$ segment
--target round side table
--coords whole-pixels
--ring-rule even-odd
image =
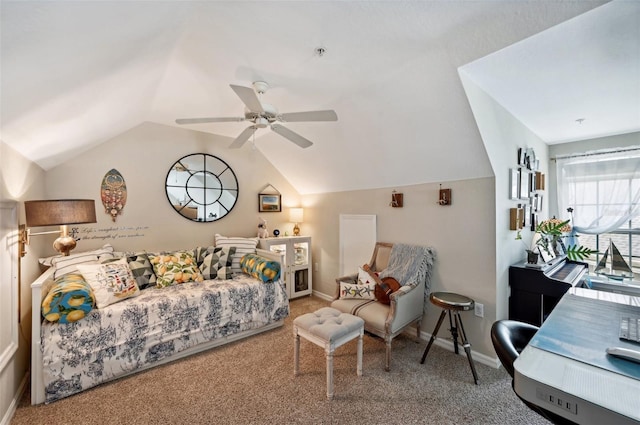
[[[461,311],[468,311],[474,309],[475,301],[470,298],[456,293],[446,292],[435,292],[430,294],[430,299],[431,303],[443,309],[429,342],[424,352],[420,363],[424,364],[427,355],[436,337],[445,316],[449,313],[450,330],[453,338],[455,354],[459,354],[458,343],[458,338],[461,337],[461,343],[466,353],[473,375],[475,384],[478,385],[478,376],[472,358],[470,345],[467,339],[460,314]]]

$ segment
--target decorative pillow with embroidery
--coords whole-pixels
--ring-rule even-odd
[[[231,270],[232,261],[232,257],[235,252],[235,247],[228,248],[216,247],[212,247],[211,252],[205,255],[199,267],[203,277],[206,280],[219,280],[230,279],[234,276]]]
[[[183,251],[178,251],[173,253],[162,255],[164,254],[157,255],[149,254],[150,261],[157,279],[156,286],[160,288],[192,281],[201,282],[204,280],[202,275],[191,252]]]
[[[89,284],[93,291],[97,307],[103,308],[109,305],[140,294],[140,291],[135,279],[132,274],[125,257],[117,261],[104,264],[84,264],[78,265],[78,270]]]
[[[241,266],[242,272],[247,274],[263,282],[263,283],[272,282],[279,279],[281,268],[279,262],[271,261],[255,254],[245,254],[241,260]]]
[[[219,234],[215,234],[215,246],[218,247],[228,248],[235,247],[236,249],[235,253],[232,257],[232,264],[231,268],[233,273],[242,273],[240,262],[241,258],[246,254],[255,254],[258,242],[258,238],[226,237]]]
[[[41,307],[42,316],[48,321],[52,322],[69,323],[77,321],[83,318],[94,307],[94,296],[91,288],[81,274],[77,273],[69,273],[57,279],[43,300]]]
[[[375,290],[376,284],[375,282],[361,283],[356,284],[344,282],[340,282],[340,292],[339,299],[351,299],[374,300],[375,298]]]

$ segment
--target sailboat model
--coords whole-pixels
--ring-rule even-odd
[[[594,272],[608,277],[613,279],[620,280],[633,277],[633,272],[620,253],[614,243],[610,240],[609,248],[605,252],[595,269]],[[611,259],[608,265],[607,265],[609,254]]]

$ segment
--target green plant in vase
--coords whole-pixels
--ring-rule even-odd
[[[536,228],[536,232],[543,236],[537,240],[536,244],[544,249],[550,250],[551,248],[556,254],[558,241],[563,237],[565,233],[569,233],[571,230],[570,220],[563,221],[554,217],[540,223]],[[586,259],[592,254],[597,252],[581,245],[568,245],[566,248],[566,255],[570,260],[579,261]]]

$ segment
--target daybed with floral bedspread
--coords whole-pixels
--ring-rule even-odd
[[[32,404],[55,401],[105,382],[268,330],[281,326],[289,313],[289,304],[280,275],[280,256],[270,252],[255,249],[255,242],[247,247],[234,246],[234,238],[219,237],[216,247],[198,248],[188,251],[118,254],[108,245],[99,250],[53,259],[50,268],[32,284]],[[235,238],[243,243],[253,239]]]

